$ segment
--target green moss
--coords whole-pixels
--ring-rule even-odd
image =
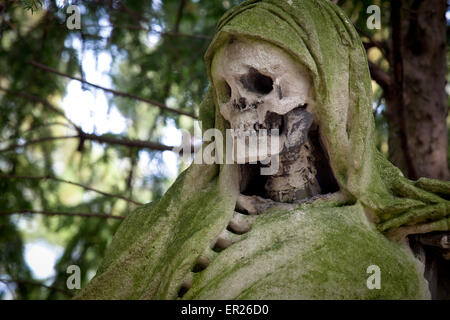
[[[406,248],[398,243],[389,240],[366,222],[363,207],[359,204],[337,208],[315,208],[307,211],[273,212],[258,217],[251,231],[217,257],[212,263],[195,281],[192,288],[184,298],[189,299],[221,299],[225,298],[250,299],[372,299],[376,298],[391,299],[424,299],[429,297],[425,282],[418,264]],[[366,283],[367,279],[370,275],[365,272],[370,265],[378,265],[381,270],[381,290],[368,290]]]

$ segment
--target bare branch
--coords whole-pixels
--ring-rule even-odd
[[[390,75],[385,72],[382,68],[375,64],[369,61],[369,67],[372,79],[376,81],[383,89],[386,93],[391,88],[392,84],[392,79]]]
[[[366,49],[373,47],[375,47],[379,49],[385,57],[387,57],[389,51],[386,42],[381,41],[377,41],[373,39],[371,35],[356,26],[355,27],[355,28],[360,35],[367,38],[369,42],[370,43],[364,43]]]
[[[182,18],[184,9],[186,5],[187,1],[185,0],[180,0],[180,1],[176,17],[175,22],[175,26],[173,30],[176,34],[177,33],[179,32],[179,28]]]
[[[45,176],[28,176],[20,175],[22,176],[4,174],[0,174],[0,178],[17,179],[43,180],[52,180],[58,182],[74,185],[85,189],[91,191],[101,194],[105,196],[117,198],[132,203],[136,205],[143,205],[142,203],[138,202],[126,197],[120,195],[108,193],[79,183],[66,180],[62,179],[52,176],[49,175]]]
[[[146,149],[160,151],[173,151],[174,147],[165,145],[159,143],[151,142],[140,140],[132,140],[121,138],[117,138],[109,136],[103,135],[98,135],[85,133],[81,131],[78,135],[64,136],[49,137],[45,137],[33,140],[26,141],[25,143],[12,145],[3,149],[0,149],[0,152],[5,152],[13,150],[24,147],[29,145],[38,144],[44,142],[66,139],[72,139],[89,140],[97,142],[110,144],[117,145],[122,145],[128,147],[136,147],[142,149]]]
[[[130,164],[130,168],[126,181],[126,188],[128,191],[128,197],[132,198],[133,194],[133,181],[135,168],[137,164],[138,157],[133,155],[133,150],[131,149],[129,149]],[[129,204],[128,202],[127,207],[127,211],[130,211]]]
[[[90,134],[86,133],[81,133],[80,139],[82,139],[94,141],[104,143],[117,145],[121,145],[131,147],[137,147],[143,149],[155,150],[160,151],[173,151],[174,147],[158,143],[132,139],[132,140],[120,138],[116,138],[111,136]]]
[[[122,92],[91,83],[80,78],[76,77],[66,74],[47,66],[34,61],[29,61],[28,64],[45,71],[53,73],[57,75],[75,80],[106,92],[109,92],[115,95],[129,98],[144,102],[160,108],[160,109],[186,116],[190,117],[194,119],[198,118],[193,114],[172,108],[171,108],[160,102],[144,98],[123,92]]]
[[[40,214],[48,216],[68,216],[77,217],[92,218],[96,218],[113,219],[122,220],[126,218],[123,216],[107,214],[95,214],[91,213],[71,212],[52,212],[40,210],[35,210],[21,209],[19,210],[0,211],[0,216],[12,215],[17,214]]]
[[[63,289],[52,286],[49,286],[42,283],[28,280],[12,279],[0,279],[0,282],[7,283],[14,283],[27,285],[38,286],[43,287],[47,289],[59,292],[69,297],[73,297],[72,293]]]

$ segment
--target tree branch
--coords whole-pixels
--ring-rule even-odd
[[[34,61],[28,61],[27,63],[35,67],[45,71],[53,73],[60,76],[75,80],[106,92],[109,92],[117,96],[125,97],[141,101],[160,108],[160,109],[186,116],[190,117],[197,120],[197,117],[190,113],[172,108],[171,108],[160,102],[144,98],[123,92],[122,92],[91,83],[80,78],[63,73],[57,70],[47,66]]]
[[[385,57],[387,57],[389,52],[386,42],[381,41],[377,41],[373,39],[371,35],[368,34],[368,33],[361,29],[356,26],[355,27],[355,28],[360,35],[367,38],[369,41],[369,43],[364,43],[364,44],[367,50],[367,48],[375,47],[379,49]]]
[[[174,32],[177,33],[179,32],[179,28],[183,14],[184,9],[187,1],[185,0],[180,0],[180,1],[176,17],[175,22]]]
[[[52,180],[58,182],[74,185],[85,189],[91,191],[104,195],[104,196],[117,198],[132,203],[136,205],[143,205],[142,203],[138,202],[126,197],[120,195],[108,193],[79,183],[66,180],[62,179],[52,176],[49,175],[45,176],[21,176],[4,174],[0,174],[0,178],[17,179],[43,180]]]
[[[0,149],[0,152],[5,152],[13,150],[27,146],[44,142],[57,140],[68,139],[72,139],[89,140],[97,142],[130,147],[136,147],[142,149],[146,149],[160,151],[173,151],[174,147],[161,144],[158,143],[139,140],[132,140],[121,138],[117,138],[109,136],[103,135],[99,136],[99,135],[85,133],[82,131],[77,135],[67,136],[45,137],[33,140],[26,141],[25,143],[12,145],[3,149]]]
[[[376,81],[383,89],[386,93],[390,89],[392,82],[391,76],[382,69],[377,65],[370,61],[368,61],[371,75],[372,79]],[[373,47],[377,47],[386,58],[388,54],[388,48],[385,42],[376,41],[367,33],[359,28],[355,26],[356,29],[360,35],[366,37],[369,41],[369,43],[362,43],[367,51],[369,49]]]
[[[128,147],[137,147],[143,149],[147,149],[161,151],[173,151],[174,147],[158,143],[145,141],[141,140],[132,140],[120,138],[116,138],[111,136],[103,135],[98,135],[85,133],[81,133],[80,138],[93,141],[110,144],[127,146]]]
[[[76,130],[80,130],[80,128],[68,118],[62,110],[54,106],[46,100],[38,96],[30,94],[23,92],[12,91],[12,90],[4,88],[5,87],[0,87],[0,90],[4,91],[17,96],[22,97],[29,100],[37,103],[41,103],[42,105],[50,110],[55,113],[61,116],[71,124]]]
[[[132,149],[129,149],[130,165],[130,167],[126,181],[126,187],[128,191],[128,197],[132,198],[133,194],[133,181],[135,168],[137,164],[137,160],[138,160],[137,156],[134,156],[134,153]],[[130,209],[129,206],[129,202],[127,205],[127,213]]]
[[[115,138],[110,136],[104,135],[99,136],[99,135],[85,133],[82,129],[68,118],[63,111],[49,103],[48,101],[40,97],[30,94],[12,91],[8,89],[0,87],[0,90],[2,90],[18,96],[23,97],[32,101],[40,103],[52,111],[63,117],[69,122],[78,133],[78,135],[58,137],[46,137],[34,140],[32,140],[20,145],[13,145],[4,149],[0,149],[0,152],[5,152],[29,145],[54,140],[77,138],[81,140],[89,140],[104,143],[127,146],[130,147],[137,147],[143,149],[147,149],[161,151],[173,151],[174,147],[158,143],[139,140],[130,140],[122,138]]]
[[[77,217],[92,218],[96,218],[113,219],[122,220],[126,218],[123,216],[107,214],[95,214],[91,213],[71,212],[52,212],[40,210],[36,210],[20,209],[21,210],[0,211],[0,216],[4,216],[18,214],[40,214],[48,216],[68,216]]]
[[[369,67],[372,79],[378,83],[383,89],[386,93],[387,92],[391,89],[392,84],[392,80],[391,76],[382,69],[382,68],[370,61],[369,62]]]
[[[61,293],[69,297],[73,297],[73,294],[63,289],[52,286],[49,286],[39,282],[31,281],[27,280],[11,279],[0,279],[0,282],[7,283],[14,283],[28,285],[38,286],[43,287],[47,289],[56,291]]]

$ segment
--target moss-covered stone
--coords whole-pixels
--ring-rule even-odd
[[[368,223],[362,207],[359,203],[354,205],[334,208],[316,208],[283,212],[269,212],[258,217],[249,233],[243,235],[241,240],[225,250],[195,279],[191,290],[189,290],[184,299],[357,299],[422,299],[429,298],[426,282],[421,275],[422,269],[409,251],[401,244],[389,240]],[[377,265],[381,271],[381,290],[369,290],[366,283],[369,276],[366,271],[370,265]]]

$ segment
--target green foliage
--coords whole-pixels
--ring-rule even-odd
[[[40,0],[21,0],[22,5],[25,10],[28,10],[32,12],[33,13],[34,11],[39,9],[42,5],[42,1]]]

